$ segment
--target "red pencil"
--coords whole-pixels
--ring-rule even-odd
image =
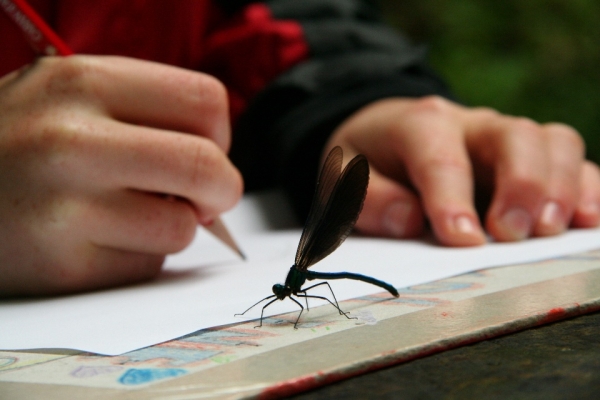
[[[66,56],[74,53],[62,40],[45,22],[25,0],[0,0],[0,6],[22,31],[24,35],[29,42],[34,51],[40,55],[59,55]]]

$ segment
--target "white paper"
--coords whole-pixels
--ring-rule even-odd
[[[204,328],[244,321],[249,318],[233,317],[270,293],[273,283],[282,283],[294,259],[300,228],[288,229],[294,222],[281,197],[270,195],[264,197],[246,197],[238,207],[224,216],[225,222],[247,256],[247,261],[240,261],[235,254],[202,229],[190,247],[181,253],[168,258],[164,273],[154,282],[105,291],[39,300],[10,300],[0,302],[0,349],[9,350],[60,348],[83,350],[106,355],[116,355],[176,338]],[[423,241],[407,241],[351,237],[335,252],[311,268],[316,271],[329,272],[347,271],[366,274],[391,283],[399,288],[423,283],[483,268],[535,261],[600,248],[600,229],[570,231],[557,237],[530,240],[518,243],[491,243],[477,248],[448,248]],[[338,301],[380,292],[380,288],[362,282],[342,280],[331,283]],[[287,299],[268,308],[265,316],[298,309],[296,305]],[[252,318],[260,317],[260,306],[248,314]],[[275,219],[263,218],[266,209]]]

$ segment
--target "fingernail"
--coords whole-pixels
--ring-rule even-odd
[[[467,234],[471,235],[477,233],[478,230],[472,219],[466,216],[462,215],[455,218],[454,221],[454,226],[456,231],[463,234]]]
[[[531,231],[533,223],[531,216],[527,211],[521,208],[513,208],[506,212],[501,218],[501,222],[506,232],[510,235],[512,240],[522,240],[528,237]]]
[[[564,219],[563,219],[560,206],[554,201],[547,202],[542,210],[540,221],[543,225],[550,227],[561,227],[561,229],[564,229]]]
[[[410,204],[403,202],[397,202],[390,205],[384,213],[383,226],[391,236],[402,237],[406,235],[408,219],[412,211],[412,207]]]

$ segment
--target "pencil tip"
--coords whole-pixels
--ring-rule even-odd
[[[238,254],[243,260],[246,260],[246,257],[237,244],[231,236],[229,232],[220,218],[216,218],[210,225],[205,226],[205,228],[219,239],[232,250]]]

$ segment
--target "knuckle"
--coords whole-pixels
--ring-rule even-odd
[[[193,162],[192,168],[198,171],[204,171],[205,173],[216,174],[219,169],[219,165],[221,161],[221,155],[218,147],[215,142],[208,140],[202,140],[201,145],[196,146],[193,150],[193,156],[191,159]],[[194,176],[193,184],[197,184],[198,180],[202,179],[202,176],[196,173]]]
[[[188,100],[195,110],[198,110],[198,117],[196,121],[198,132],[218,143],[224,151],[228,151],[230,144],[229,111],[228,93],[224,85],[217,79],[205,74],[195,73],[189,75],[192,81],[191,90],[187,91]]]
[[[423,161],[416,167],[417,174],[421,176],[425,175],[436,174],[440,171],[447,172],[458,175],[472,175],[472,167],[468,160],[449,154],[438,154]]]
[[[48,156],[58,154],[70,148],[69,143],[74,141],[77,136],[77,129],[74,123],[65,118],[59,125],[39,126],[40,124],[21,126],[18,123],[15,128],[18,134],[11,136],[8,146],[14,154],[19,154],[24,158],[26,154],[39,160],[45,160]]]
[[[190,76],[193,81],[192,86],[194,89],[191,94],[195,96],[195,101],[200,105],[213,108],[213,111],[223,112],[227,111],[228,98],[227,91],[223,83],[217,79],[209,75],[196,73]]]
[[[508,185],[512,190],[513,192],[524,193],[539,194],[545,192],[547,187],[547,182],[545,178],[539,174],[533,174],[524,169],[514,169],[506,178]]]
[[[473,115],[484,121],[492,121],[502,116],[501,115],[497,110],[487,107],[477,107],[472,109]]]
[[[36,154],[45,154],[47,161],[55,163],[60,161],[65,155],[75,153],[82,150],[82,128],[76,119],[64,119],[60,124],[40,129],[34,142],[30,142]]]
[[[55,96],[65,94],[70,96],[83,93],[90,90],[90,79],[87,77],[96,72],[97,69],[88,57],[81,56],[72,56],[68,57],[53,57],[40,61],[40,65],[45,72],[45,91],[47,95]]]
[[[427,163],[430,167],[435,168],[451,169],[460,170],[466,171],[471,169],[470,164],[463,159],[449,155],[438,155],[428,160]]]
[[[593,162],[589,161],[585,161],[583,167],[583,173],[589,176],[594,179],[593,180],[600,182],[600,166],[597,164]]]
[[[528,118],[524,117],[513,117],[511,120],[511,124],[513,129],[519,132],[519,134],[525,135],[530,135],[534,136],[541,137],[542,130],[540,125],[534,121]]]
[[[566,143],[573,148],[577,149],[582,154],[585,150],[585,143],[583,139],[577,130],[568,125],[560,123],[549,123],[545,125],[549,134],[559,139],[561,142]]]
[[[448,100],[437,95],[433,95],[429,96],[426,96],[419,99],[412,104],[409,111],[415,113],[428,113],[445,114],[450,112],[450,103]]]
[[[512,146],[522,146],[526,145],[533,148],[538,148],[546,138],[541,125],[530,119],[523,117],[503,117],[498,125],[498,129],[494,129],[492,132],[494,134],[493,139],[496,147],[501,148],[509,143]]]

